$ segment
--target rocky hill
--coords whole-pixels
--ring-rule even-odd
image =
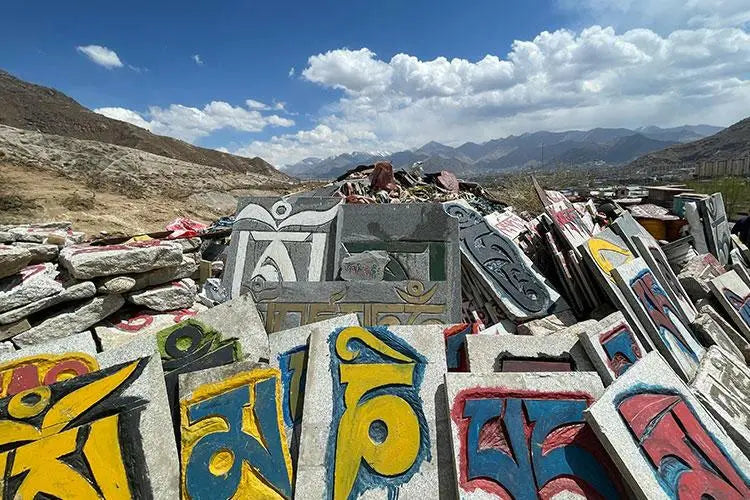
[[[86,140],[90,140],[132,148],[168,158],[230,171],[265,175],[272,181],[285,181],[290,178],[259,157],[247,158],[195,146],[173,138],[153,134],[142,128],[98,114],[84,107],[68,96],[54,89],[25,82],[0,69],[0,124],[12,127]]]
[[[675,145],[640,157],[631,163],[629,167],[641,169],[658,168],[669,168],[678,167],[682,164],[693,164],[708,160],[728,160],[746,157],[750,155],[750,118],[747,118],[715,134],[689,143]]]

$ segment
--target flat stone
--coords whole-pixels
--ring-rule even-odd
[[[0,244],[10,244],[14,242],[15,242],[15,236],[12,232],[4,231],[0,230]]]
[[[0,325],[0,339],[8,339],[31,328],[29,321],[26,318],[15,323],[10,324],[6,325]]]
[[[708,350],[701,363],[695,378],[691,385],[692,390],[705,406],[716,418],[728,434],[750,459],[750,368],[741,360],[718,347],[712,346]]]
[[[411,334],[416,335],[425,335],[431,338],[435,338],[439,335],[443,337],[445,345],[446,364],[449,371],[454,371],[469,372],[467,345],[467,338],[471,335],[492,335],[496,333],[487,332],[487,330],[477,331],[476,326],[469,323],[460,323],[462,324],[444,325],[412,325],[408,326],[402,325],[390,326],[389,330],[399,336]]]
[[[162,284],[191,277],[198,269],[200,265],[200,255],[197,253],[187,253],[182,255],[182,260],[180,264],[176,266],[171,266],[158,269],[148,272],[130,275],[128,277],[136,280],[130,291],[136,291]]]
[[[740,498],[750,497],[750,487],[745,477],[750,468],[750,462],[684,383],[657,352],[650,352],[613,382],[584,415],[587,420],[637,498],[660,499],[666,500],[676,498],[676,492],[688,491],[697,498],[710,492],[725,491]],[[675,463],[688,464],[693,475],[678,474],[670,481],[664,481],[664,461],[674,456]],[[704,480],[690,482],[690,477],[700,477]],[[717,470],[723,471],[720,477],[715,474]]]
[[[575,249],[585,242],[592,234],[590,218],[588,216],[589,221],[585,221],[583,216],[579,213],[573,205],[563,194],[558,191],[548,190],[542,190],[534,178],[535,188],[544,207],[546,212],[561,235],[570,248]]]
[[[14,246],[28,250],[31,254],[31,259],[30,264],[36,264],[46,262],[52,262],[57,260],[59,252],[59,248],[58,245],[23,242],[18,242]]]
[[[336,329],[351,326],[360,326],[356,314],[349,314],[291,329],[273,333],[268,336],[269,347],[270,351],[269,365],[280,370],[283,391],[282,404],[284,425],[293,465],[296,470],[299,447],[307,373],[308,347],[308,339],[313,332],[320,331],[330,333]]]
[[[342,259],[340,265],[340,276],[342,280],[349,281],[383,281],[385,273],[386,266],[391,260],[386,251],[364,251],[362,252],[347,256]]]
[[[629,249],[636,255],[640,252],[634,241],[633,237],[638,236],[647,241],[651,245],[658,245],[658,241],[628,212],[624,212],[612,222],[610,226],[614,233],[624,240]]]
[[[22,348],[42,342],[68,336],[87,329],[116,311],[126,302],[120,295],[109,295],[100,297],[95,297],[82,305],[71,307],[47,319],[28,330],[13,337],[12,341],[18,347]]]
[[[689,228],[689,233],[694,239],[694,247],[699,254],[704,254],[709,252],[709,249],[704,230],[703,222],[698,207],[697,202],[686,202],[684,206],[685,210],[685,219],[687,220]]]
[[[722,265],[727,265],[729,262],[729,255],[732,247],[731,242],[731,234],[723,199],[722,194],[719,192],[696,202],[702,218],[704,234],[705,234],[709,252],[713,254]]]
[[[133,290],[136,283],[136,279],[129,276],[119,276],[115,277],[105,278],[99,281],[99,284],[96,289],[98,293],[105,294],[123,294]]]
[[[582,345],[605,385],[608,386],[615,379],[624,373],[646,354],[646,350],[633,331],[622,312],[618,311],[599,321],[596,329],[580,332],[579,337]]]
[[[638,258],[614,269],[613,274],[618,285],[638,317],[628,319],[630,324],[638,320],[648,334],[652,342],[673,368],[685,380],[691,380],[705,351],[695,338],[689,328],[674,312],[676,307],[670,299],[642,258]]]
[[[0,324],[10,324],[21,320],[35,313],[62,303],[85,299],[93,297],[96,292],[93,282],[88,281],[75,284],[68,287],[56,294],[41,299],[16,309],[0,313]]]
[[[714,296],[719,302],[737,329],[750,341],[750,288],[733,270],[711,280],[709,284]]]
[[[40,225],[20,226],[11,228],[7,231],[15,236],[16,241],[21,242],[44,243],[45,239],[52,233],[62,230],[63,233],[70,228],[70,223],[66,226]]]
[[[160,268],[179,265],[183,259],[180,245],[172,242],[160,240],[149,240],[116,245],[98,246],[79,245],[66,247],[60,251],[60,263],[77,279],[89,279],[101,276],[108,276],[144,272]]]
[[[690,298],[696,302],[709,296],[711,292],[708,283],[711,279],[718,277],[726,272],[724,268],[716,259],[712,254],[702,254],[689,260],[681,270],[678,276],[678,280],[683,287]]]
[[[740,350],[744,355],[746,363],[750,363],[750,342],[740,333],[710,304],[704,304],[699,307],[700,313],[708,316],[712,319]]]
[[[31,252],[26,249],[16,246],[0,245],[0,279],[16,274],[29,264],[32,257]]]
[[[584,418],[586,408],[601,396],[604,389],[596,373],[578,372],[574,373],[497,373],[486,375],[450,373],[446,375],[446,389],[449,406],[451,441],[458,489],[448,492],[451,498],[471,499],[506,498],[544,498],[551,489],[555,498],[623,498],[627,496],[616,469],[598,442],[589,435],[591,431]],[[543,453],[537,452],[553,441],[556,447]],[[562,433],[566,439],[558,439]]]
[[[11,353],[15,351],[15,347],[11,342],[3,341],[4,342],[0,342],[0,355]]]
[[[157,311],[167,311],[188,308],[194,304],[197,292],[196,286],[193,280],[189,278],[163,285],[130,294],[127,297],[128,302],[150,309]]]
[[[499,212],[495,211],[485,216],[485,220],[492,226],[510,239],[517,242],[521,234],[530,231],[529,223],[513,212],[511,211]]]
[[[736,345],[718,322],[711,316],[707,314],[701,313],[696,316],[695,321],[691,324],[691,328],[702,341],[703,345],[711,346],[715,345],[720,347],[728,353],[736,357],[744,362],[744,356],[742,350]]]
[[[530,321],[517,326],[516,333],[519,335],[544,336],[560,331],[574,324],[578,321],[572,311],[568,310]]]
[[[311,334],[300,451],[296,482],[297,496],[307,498],[385,498],[397,496],[401,498],[452,498],[455,490],[449,440],[445,439],[449,428],[443,383],[446,365],[442,334],[428,335],[416,333],[398,336],[384,327],[367,330],[357,327],[329,332],[318,331]],[[352,450],[356,443],[355,435],[381,443],[377,446],[378,456],[385,453],[398,458],[398,469],[375,460],[374,456]],[[369,407],[368,413],[352,414],[352,404]],[[356,351],[345,348],[358,338]],[[341,476],[343,470],[351,471],[349,476]],[[365,481],[362,474],[370,478]]]
[[[59,274],[54,264],[46,263],[24,267],[19,274],[0,280],[0,313],[21,307],[60,292],[64,289],[63,284],[55,279]]]
[[[180,392],[181,472],[181,485],[184,498],[293,498],[293,469],[282,416],[281,377],[278,369],[249,362],[241,362],[182,375],[179,379]],[[206,479],[214,472],[209,458],[221,452],[228,452],[233,459],[229,474],[234,472],[237,478],[251,476],[253,479],[227,484],[221,483],[221,492],[216,489],[220,486]],[[222,420],[231,428],[253,428],[253,434],[239,434],[232,439],[215,440],[216,431],[210,424],[217,418]],[[251,404],[254,411],[247,412]]]

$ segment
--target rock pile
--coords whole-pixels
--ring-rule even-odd
[[[446,173],[433,176],[393,171],[386,163],[357,169],[350,177],[314,192],[282,198],[242,198],[233,221],[223,220],[208,228],[85,242],[66,224],[0,228],[0,402],[2,497],[305,498],[750,498],[750,367],[750,250],[729,236],[720,195],[697,197],[686,206],[685,234],[673,241],[661,242],[638,221],[656,216],[672,224],[683,219],[649,207],[631,211],[590,201],[575,203],[557,191],[535,187],[545,212],[528,218]]]

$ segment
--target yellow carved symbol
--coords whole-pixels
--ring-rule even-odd
[[[416,361],[390,347],[367,330],[357,327],[343,329],[336,340],[335,352],[344,363],[339,365],[340,382],[344,387],[344,412],[339,422],[336,441],[334,485],[334,500],[349,498],[363,459],[378,475],[393,476],[406,472],[417,459],[420,446],[420,431],[418,418],[410,404],[398,396],[386,394],[375,396],[360,404],[362,397],[374,389],[387,385],[413,386]],[[359,356],[359,351],[349,351],[348,342],[354,339],[359,340],[370,348],[395,361],[391,363],[346,364]]]
[[[602,252],[613,252],[621,255],[625,257],[625,261],[622,263],[627,263],[633,260],[634,256],[627,248],[623,248],[615,244],[603,239],[593,237],[588,240],[587,244],[593,258],[598,266],[611,278],[611,272],[616,266],[608,259],[602,255]]]

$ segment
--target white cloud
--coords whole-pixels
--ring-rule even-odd
[[[265,110],[269,109],[269,106],[263,102],[251,99],[247,99],[245,102],[247,107],[251,109]]]
[[[165,108],[154,106],[149,107],[148,112],[143,114],[124,108],[98,108],[93,111],[109,117],[125,121],[159,134],[175,137],[191,142],[201,137],[205,137],[218,130],[226,128],[244,132],[258,132],[269,126],[276,127],[290,127],[294,125],[294,121],[274,114],[264,115],[257,110],[234,106],[222,101],[213,101],[201,109],[177,104],[173,104]]]
[[[328,156],[354,150],[394,150],[413,147],[435,140],[456,145],[466,141],[483,141],[511,134],[544,129],[557,130],[603,126],[679,125],[687,123],[729,124],[745,117],[750,96],[750,33],[742,28],[703,28],[673,31],[664,36],[647,29],[635,29],[619,33],[612,28],[595,25],[577,32],[562,30],[541,33],[532,40],[516,40],[505,57],[490,54],[476,61],[440,57],[426,61],[409,54],[396,54],[388,60],[378,58],[370,49],[338,49],[311,56],[301,76],[308,81],[341,91],[340,99],[322,109],[324,113],[313,128],[250,143],[236,151],[241,154],[258,155],[277,165],[290,164],[309,156]]]
[[[290,78],[294,77],[295,73],[295,67],[291,67],[288,73],[288,77]]]
[[[194,62],[198,65],[203,65],[204,63],[199,54],[195,54],[190,58],[192,58]]]
[[[94,63],[109,69],[122,67],[123,64],[116,52],[106,47],[95,45],[88,45],[86,46],[80,46],[76,47],[76,51],[80,52],[90,59]]]

